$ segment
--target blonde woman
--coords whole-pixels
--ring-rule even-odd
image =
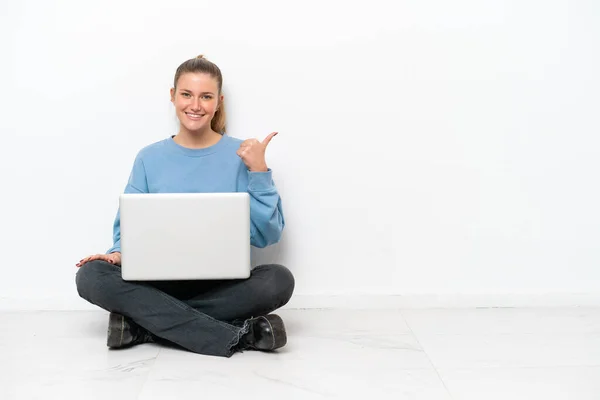
[[[89,256],[77,262],[76,284],[79,295],[86,300],[110,312],[107,345],[112,348],[122,348],[148,342],[171,344],[199,354],[229,357],[236,352],[248,349],[270,351],[284,346],[288,338],[281,317],[270,313],[288,302],[292,295],[295,283],[293,275],[285,266],[273,264],[256,266],[248,279],[208,281],[166,281],[132,282],[122,280],[120,269],[120,214],[117,210],[113,231],[114,244],[106,253]],[[251,204],[251,245],[261,248],[279,242],[285,224],[280,197],[272,179],[272,172],[265,162],[265,150],[277,132],[273,132],[263,140],[252,139],[243,141],[225,134],[226,120],[222,90],[223,78],[219,68],[202,56],[183,62],[177,69],[170,95],[180,124],[179,133],[143,148],[136,156],[124,193],[241,192],[249,192]]]

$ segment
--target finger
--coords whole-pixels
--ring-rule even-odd
[[[273,132],[265,138],[263,142],[263,145],[267,146],[269,144],[273,137],[277,135],[279,133],[277,132]]]
[[[88,262],[96,260],[105,260],[106,258],[105,256],[101,254],[97,254],[90,257],[89,258],[87,261]]]
[[[252,139],[247,139],[243,141],[240,145],[240,147],[252,146],[254,144],[260,142],[255,138],[250,138]]]
[[[255,145],[261,143],[258,140],[254,139],[251,141],[249,141],[240,145],[240,148],[249,148]]]

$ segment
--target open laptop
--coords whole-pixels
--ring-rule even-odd
[[[236,279],[249,278],[251,269],[250,252],[250,201],[248,193],[144,193],[142,194],[121,194],[119,200],[120,214],[122,279],[127,280],[187,280]]]

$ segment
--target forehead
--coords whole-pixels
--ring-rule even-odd
[[[178,89],[184,89],[192,91],[203,92],[212,92],[216,93],[218,90],[218,84],[215,78],[208,74],[204,73],[184,73],[178,78],[177,85]]]

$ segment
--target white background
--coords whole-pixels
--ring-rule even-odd
[[[593,1],[368,1],[304,1],[292,4],[274,1],[15,1],[0,4],[0,82],[1,260],[0,301],[44,307],[57,299],[66,308],[85,307],[74,288],[75,263],[84,256],[105,251],[111,246],[113,219],[135,155],[144,146],[175,133],[179,126],[168,94],[178,64],[201,53],[222,68],[230,136],[263,138],[273,131],[281,132],[269,145],[267,160],[283,199],[287,226],[281,244],[254,253],[256,262],[280,262],[296,274],[296,295],[397,295],[404,296],[597,294],[600,281],[600,193],[599,176],[600,3]]]

